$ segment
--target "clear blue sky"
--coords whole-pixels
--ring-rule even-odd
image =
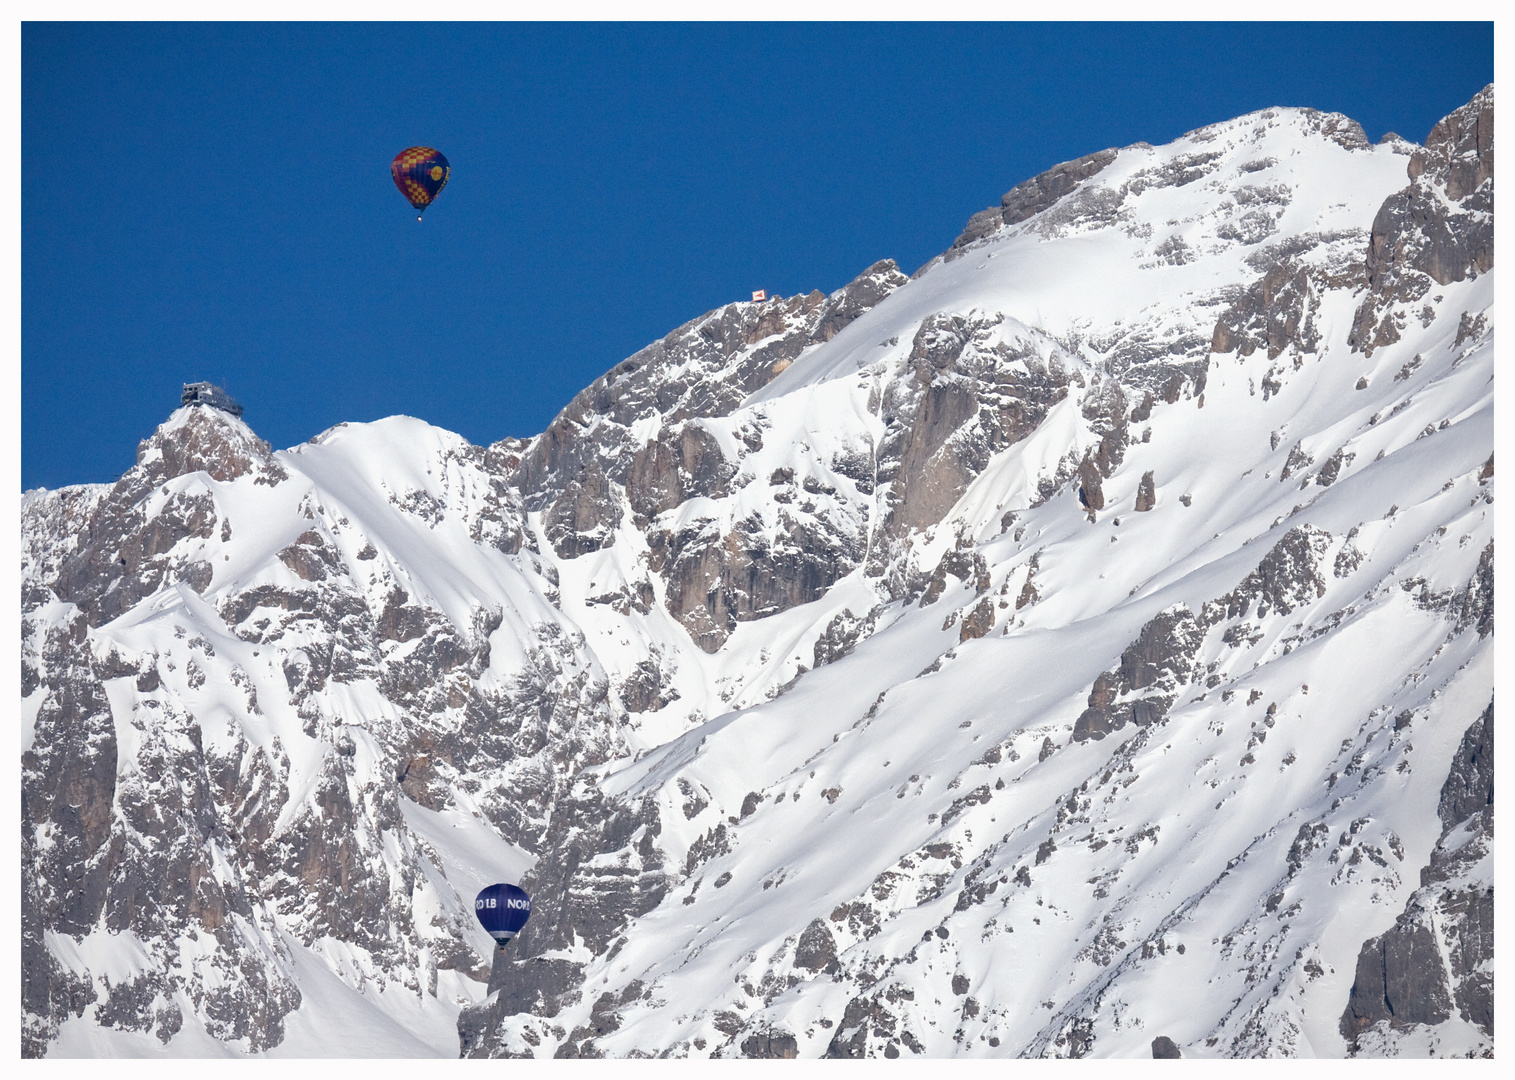
[[[759,288],[782,293],[835,289],[882,256],[912,271],[950,245],[969,216],[1049,165],[1110,146],[1166,142],[1190,129],[1274,104],[1346,112],[1375,140],[1391,129],[1414,141],[1493,79],[1492,24],[347,24],[27,24],[22,31],[22,487],[112,480],[131,465],[136,444],[176,407],[182,381],[222,381],[246,408],[245,420],[276,448],[296,444],[336,423],[409,413],[481,443],[538,433],[576,392],[619,360],[689,319]],[[389,178],[390,158],[410,144],[435,145],[451,160],[452,180],[420,224]]]

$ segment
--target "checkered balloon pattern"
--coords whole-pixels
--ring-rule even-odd
[[[401,192],[418,212],[424,211],[446,185],[450,175],[450,167],[445,156],[433,148],[418,146],[403,150],[394,158],[391,168],[393,180]]]

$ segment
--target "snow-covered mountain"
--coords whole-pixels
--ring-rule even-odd
[[[1066,163],[1014,188],[912,278],[883,260],[838,292],[728,305],[682,326],[597,379],[538,437],[481,447],[409,417],[339,427],[275,453],[240,419],[206,406],[174,411],[118,482],[22,496],[23,1054],[859,1057],[1492,1054],[1493,452],[1493,87],[1414,144],[1392,136],[1373,146],[1347,117],[1283,108]],[[470,908],[481,886],[503,879],[532,892],[535,912],[519,940],[498,954]]]

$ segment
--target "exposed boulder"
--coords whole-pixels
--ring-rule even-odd
[[[896,1011],[898,1002],[913,999],[914,993],[897,986],[891,986],[856,996],[849,1000],[825,1053],[826,1058],[862,1059],[876,1057],[899,1058],[901,1043],[917,1054],[925,1049],[908,1029],[904,1027]]]
[[[798,1043],[794,1036],[787,1033],[770,1031],[750,1036],[741,1043],[741,1053],[744,1058],[795,1059],[798,1055]]]
[[[1100,674],[1093,683],[1086,708],[1075,723],[1071,738],[1076,741],[1098,740],[1132,722],[1143,728],[1165,717],[1180,689],[1192,676],[1194,656],[1204,638],[1205,628],[1186,607],[1180,605],[1160,613],[1149,620],[1123,652],[1118,668]]]
[[[995,601],[987,596],[982,598],[970,609],[964,612],[961,620],[959,640],[963,642],[984,637],[993,629],[995,618]]]
[[[1102,486],[1102,477],[1091,456],[1086,455],[1080,465],[1077,472],[1079,502],[1088,512],[1090,520],[1094,520],[1096,512],[1104,508],[1105,502]]]
[[[1157,1059],[1181,1059],[1183,1055],[1174,1041],[1166,1036],[1160,1035],[1153,1039],[1151,1045],[1152,1058]]]
[[[672,672],[664,669],[662,653],[655,650],[649,658],[638,662],[619,687],[620,697],[628,713],[656,712],[680,697],[671,684]]]
[[[919,602],[924,607],[936,602],[946,590],[948,578],[955,578],[963,585],[971,586],[977,596],[981,596],[989,590],[991,583],[988,564],[981,553],[968,548],[954,547],[943,554],[929,580]]]
[[[820,918],[812,921],[801,935],[796,946],[794,966],[811,972],[833,972],[838,971],[836,942],[830,930]]]
[[[1343,1034],[1349,1037],[1376,1022],[1386,1020],[1405,1026],[1416,1024],[1434,1025],[1445,1021],[1451,1014],[1452,1003],[1435,934],[1422,920],[1404,921],[1389,932],[1365,945],[1358,959],[1356,974],[1343,1023]]]

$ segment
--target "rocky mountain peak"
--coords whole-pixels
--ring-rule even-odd
[[[217,512],[213,486],[250,478],[253,485],[273,487],[288,478],[266,444],[239,418],[221,410],[203,406],[184,406],[174,411],[138,448],[136,464],[111,485],[91,487],[86,495],[69,491],[42,493],[28,502],[25,514],[34,527],[45,534],[68,529],[71,522],[86,521],[86,527],[73,535],[69,547],[35,555],[57,568],[49,578],[49,590],[59,599],[78,605],[93,626],[108,622],[166,585],[181,581],[196,592],[204,591],[215,575],[211,562],[188,551],[195,541],[209,540],[217,527],[226,528],[223,515]]]
[[[1367,353],[1399,339],[1406,319],[1415,318],[1432,289],[1488,272],[1494,263],[1493,188],[1494,88],[1490,84],[1471,101],[1436,124],[1424,147],[1413,152],[1406,169],[1411,184],[1383,203],[1373,222],[1366,263],[1369,290],[1356,312],[1351,344]]]
[[[270,445],[258,437],[242,419],[218,408],[200,405],[187,405],[176,410],[138,448],[132,486],[159,484],[195,472],[205,472],[211,479],[225,483],[251,473],[259,474],[272,484],[283,478],[283,472],[273,459]]]
[[[1494,174],[1494,88],[1491,83],[1469,102],[1437,123],[1427,137],[1424,148],[1416,151],[1408,166],[1408,177],[1414,182],[1422,173],[1431,172],[1431,181],[1443,188],[1448,199],[1460,202]]]
[[[1088,208],[1113,212],[1129,197],[1155,187],[1184,186],[1213,173],[1225,174],[1219,164],[1228,151],[1258,140],[1259,135],[1271,129],[1286,128],[1301,138],[1329,142],[1348,150],[1368,149],[1370,144],[1359,123],[1346,116],[1307,108],[1275,107],[1188,132],[1172,145],[1190,151],[1174,155],[1168,147],[1169,160],[1106,186],[1102,195],[1091,194],[1083,200]],[[1118,159],[1150,162],[1159,152],[1148,143],[1141,142],[1122,148],[1110,148],[1059,164],[1011,189],[1002,196],[1001,204],[973,215],[943,259],[949,262],[961,256],[964,249],[1003,230],[1045,214],[1079,191]],[[1242,179],[1267,167],[1260,158],[1243,159]]]

